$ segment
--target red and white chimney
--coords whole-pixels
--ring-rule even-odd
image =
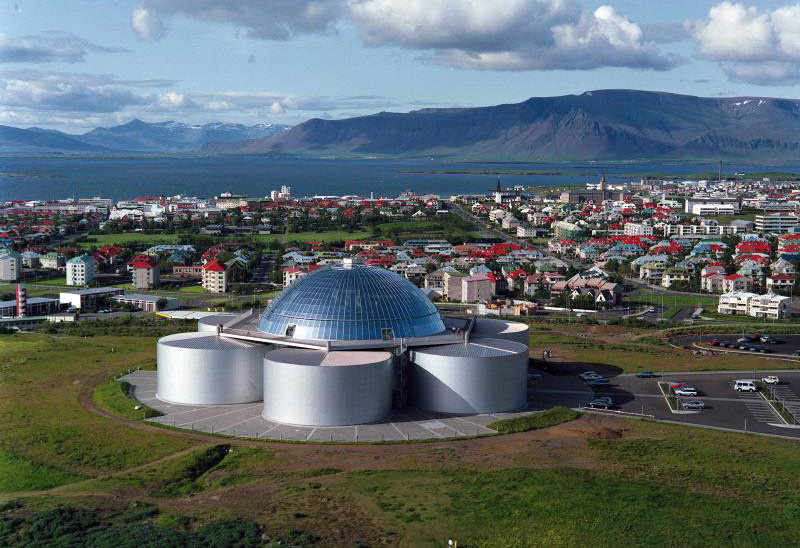
[[[17,317],[23,317],[27,315],[27,290],[22,285],[18,284],[16,291],[16,301]]]

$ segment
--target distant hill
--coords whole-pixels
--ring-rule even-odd
[[[22,129],[8,126],[0,125],[0,152],[107,152],[108,149],[83,142],[70,135],[61,132],[36,128]]]
[[[777,160],[796,159],[800,153],[800,101],[757,97],[725,98],[705,98],[667,93],[630,90],[604,90],[558,97],[532,98],[521,103],[472,108],[425,109],[406,113],[382,113],[339,120],[312,119],[276,136],[239,142],[209,143],[203,150],[232,153],[279,153],[426,156],[532,161],[641,159],[646,158],[733,158],[757,160]]]
[[[290,126],[267,123],[250,126],[228,123],[210,123],[202,125],[190,125],[172,121],[156,123],[149,123],[136,119],[125,124],[108,128],[97,128],[81,135],[74,135],[52,130],[33,128],[24,129],[7,126],[0,126],[0,151],[29,152],[33,151],[62,152],[180,152],[200,150],[205,144],[212,142],[235,142],[247,139],[257,139],[275,135],[287,130]]]
[[[202,125],[190,125],[172,121],[156,123],[149,123],[136,119],[124,124],[108,128],[97,128],[78,137],[82,142],[115,150],[128,151],[166,152],[199,150],[208,142],[231,142],[249,139],[257,139],[279,134],[291,126],[267,123],[250,126],[227,123],[209,123]]]

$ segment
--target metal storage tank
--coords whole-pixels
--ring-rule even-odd
[[[234,404],[261,401],[263,393],[263,357],[269,346],[220,337],[214,334],[200,332],[175,334],[161,338],[157,344],[157,398],[167,402],[192,405],[207,405]]]
[[[472,339],[469,343],[438,346],[410,350],[409,398],[412,405],[428,411],[452,414],[468,414],[512,411],[524,408],[527,404],[528,347],[517,342],[498,339]]]
[[[386,418],[391,412],[393,367],[391,353],[384,351],[323,351],[300,349],[276,349],[264,355],[264,403],[263,416],[269,420],[288,424],[322,426],[337,426],[372,423]]]
[[[217,333],[217,326],[225,323],[235,318],[238,315],[230,313],[219,313],[221,314],[210,315],[199,319],[197,329],[198,332]]]
[[[472,332],[472,337],[500,339],[514,341],[529,347],[529,338],[530,328],[528,324],[520,322],[515,322],[498,319],[480,318],[476,322],[475,326]]]
[[[481,317],[476,319],[471,336],[475,338],[491,338],[515,341],[528,346],[530,341],[529,336],[530,332],[530,328],[528,324],[521,322],[515,322],[498,319]],[[443,320],[447,329],[456,328],[464,328],[468,320],[463,318],[444,317]]]

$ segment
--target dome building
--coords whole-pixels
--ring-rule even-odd
[[[248,357],[257,352],[263,380],[263,418],[284,424],[322,427],[371,423],[386,420],[394,408],[407,406],[407,401],[428,412],[447,414],[493,413],[516,410],[527,406],[527,325],[495,320],[444,318],[424,293],[405,278],[384,268],[363,265],[348,259],[340,266],[330,266],[312,272],[288,285],[259,316],[252,311],[233,318],[229,315],[205,318],[199,328],[203,344],[193,346],[191,360],[214,372],[209,378],[225,379],[223,397],[215,393],[214,383],[207,383],[191,393],[192,404],[216,403],[236,393],[236,383],[246,383],[241,393],[250,395],[255,374],[241,374],[241,358],[218,351],[223,346],[211,344],[213,338],[247,345]],[[174,362],[190,358],[170,338],[161,340],[158,364],[170,386],[194,386],[199,369]],[[158,398],[170,393],[158,386]]]
[[[419,289],[406,279],[386,269],[345,262],[344,266],[333,266],[312,272],[292,283],[271,303],[262,316],[258,329],[268,334],[308,340],[383,340],[399,338],[431,336],[444,333],[445,326],[435,306]]]

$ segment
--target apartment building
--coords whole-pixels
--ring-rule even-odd
[[[95,278],[95,268],[94,259],[89,254],[84,254],[73,258],[66,262],[66,284],[72,286],[89,285]]]

